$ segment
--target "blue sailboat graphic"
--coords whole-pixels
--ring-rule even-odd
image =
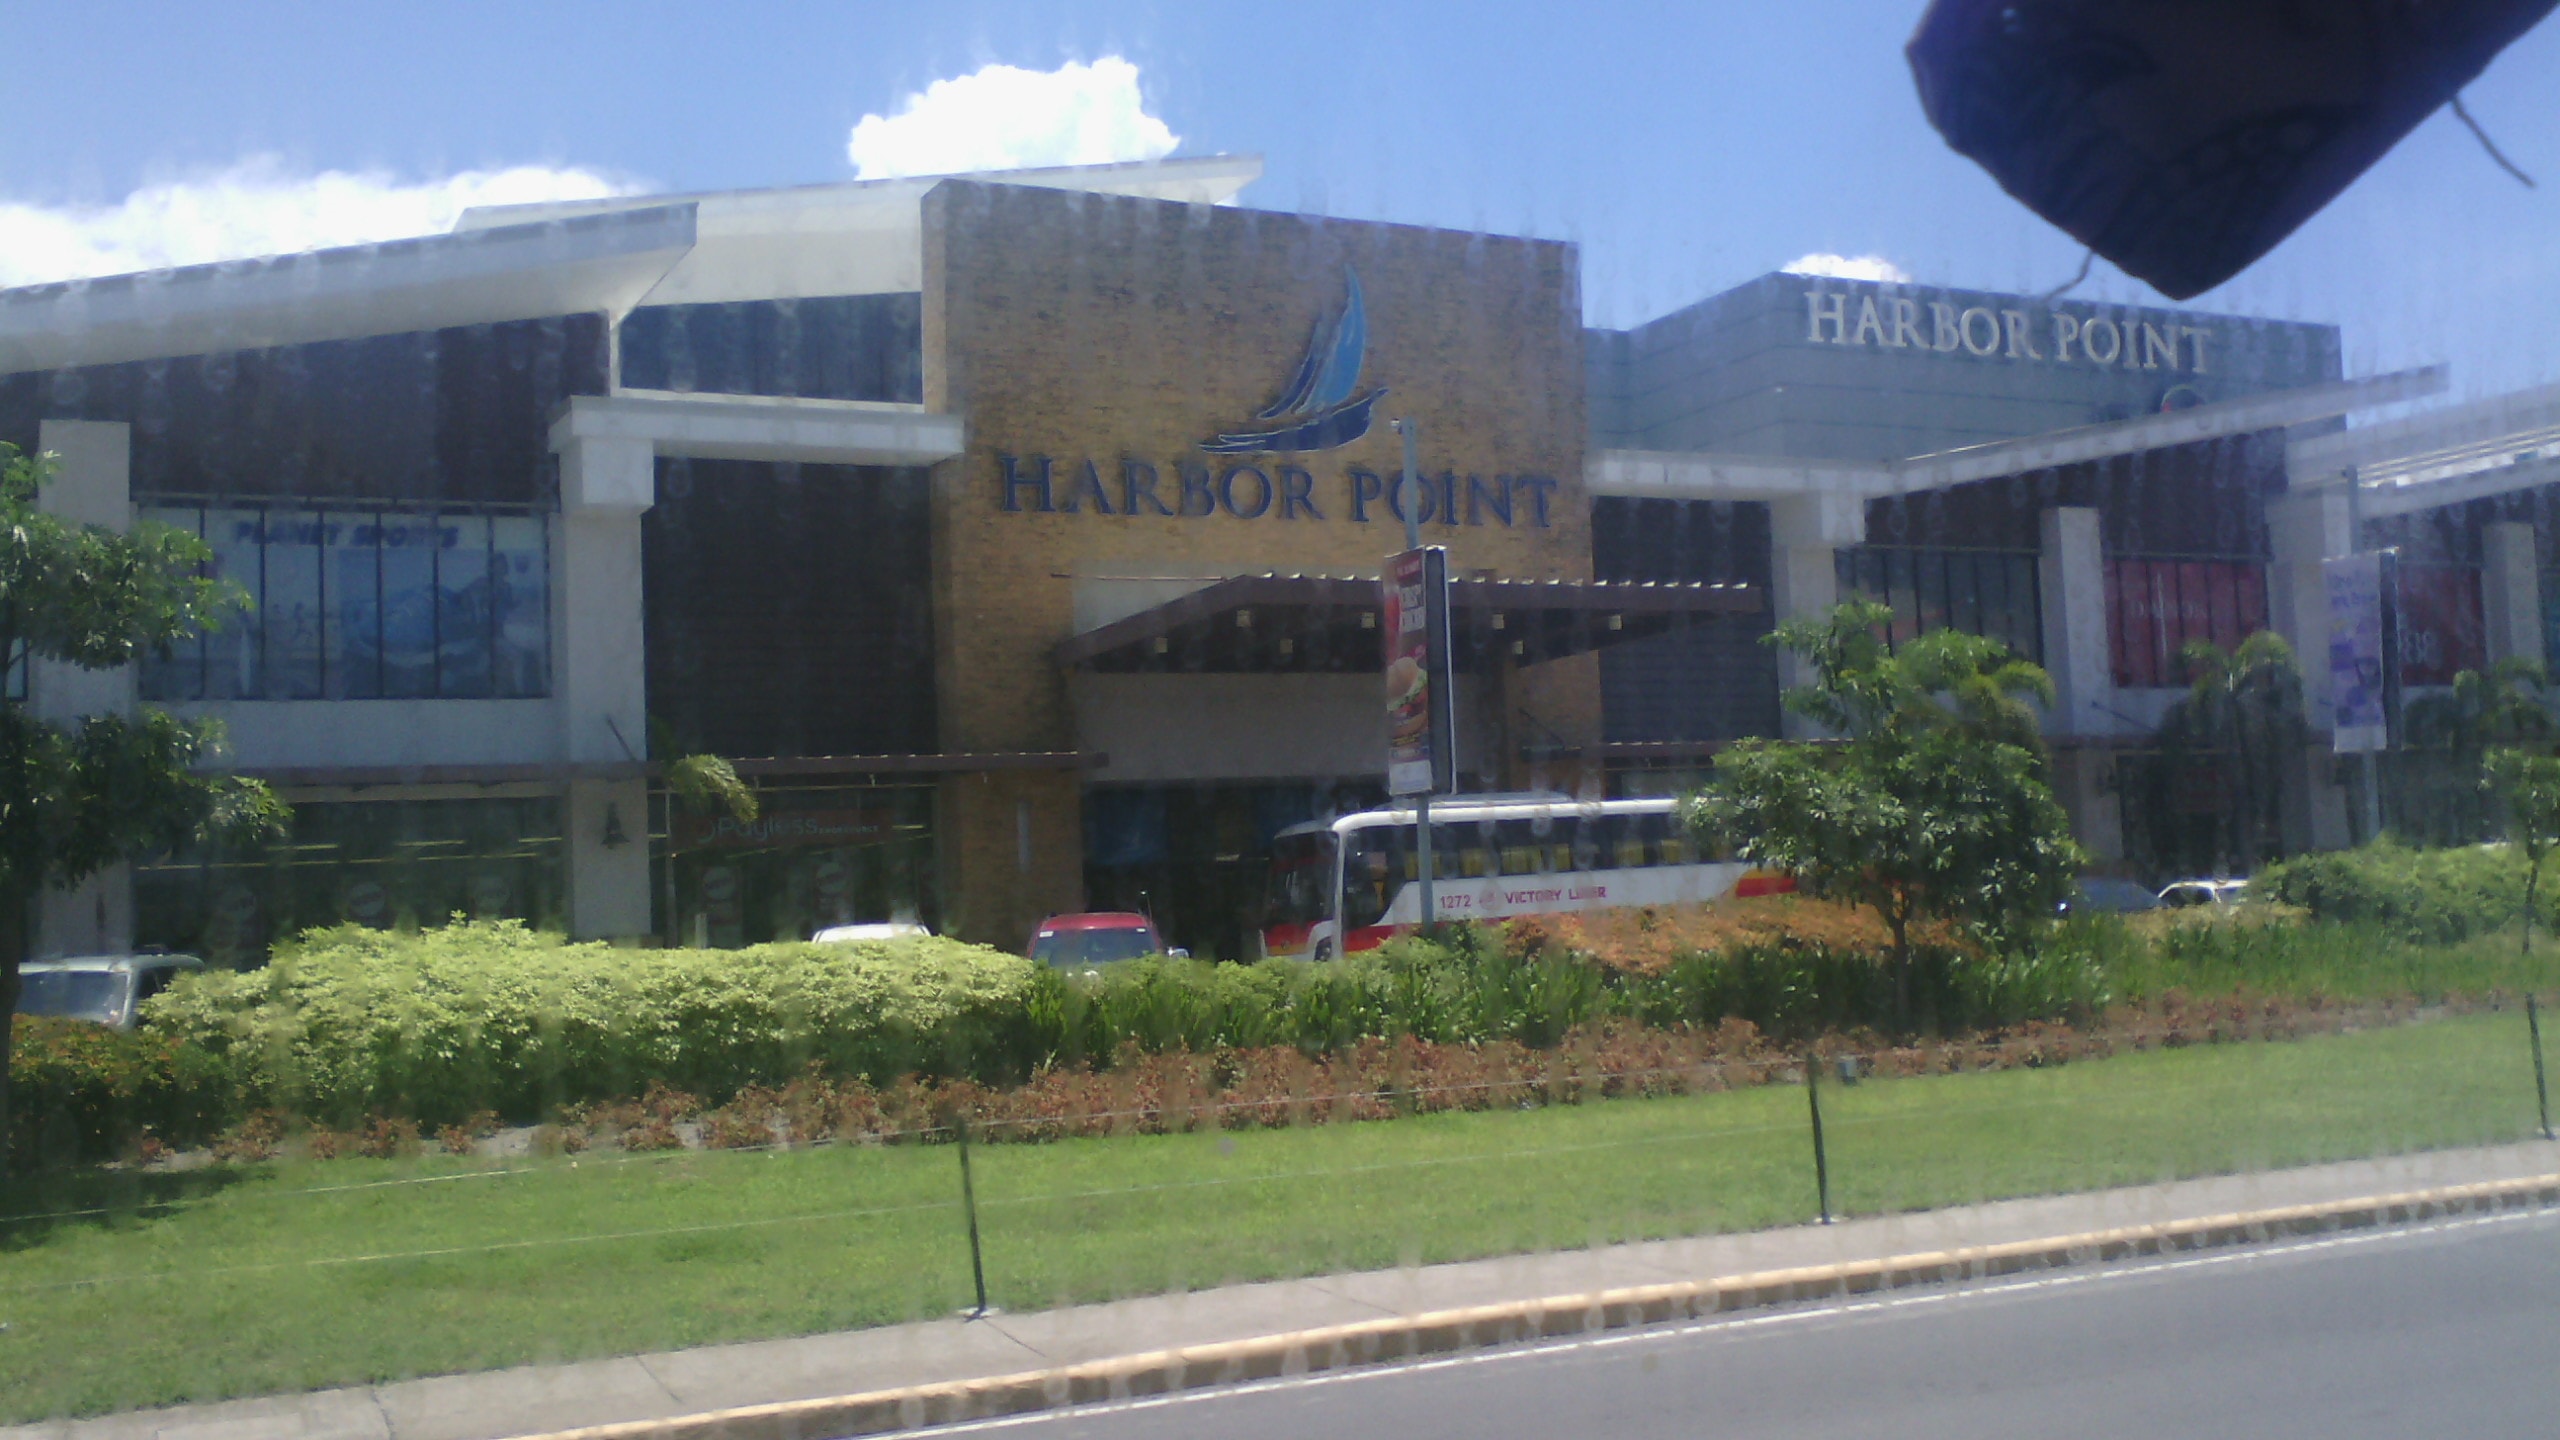
[[[1387,392],[1383,386],[1358,394],[1368,331],[1363,294],[1355,271],[1346,270],[1346,297],[1339,316],[1320,316],[1312,326],[1306,353],[1277,397],[1252,418],[1269,426],[1223,433],[1201,445],[1204,452],[1227,454],[1304,452],[1335,448],[1361,438],[1370,429],[1372,406]]]

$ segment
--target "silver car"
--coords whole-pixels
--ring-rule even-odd
[[[2248,882],[2244,880],[2222,878],[2181,880],[2171,883],[2158,892],[2158,900],[2164,907],[2177,908],[2235,904],[2245,897]]]
[[[133,1029],[141,1002],[165,989],[179,974],[202,969],[203,961],[189,954],[137,953],[64,957],[25,962],[20,969],[21,984],[16,1013],[84,1019],[119,1029]]]

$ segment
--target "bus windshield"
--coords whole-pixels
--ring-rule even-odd
[[[1333,839],[1329,831],[1283,836],[1275,841],[1266,900],[1266,925],[1313,925],[1330,919]]]

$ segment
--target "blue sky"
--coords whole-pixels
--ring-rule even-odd
[[[1250,205],[1573,238],[1583,245],[1587,311],[1595,323],[1629,324],[1815,252],[1882,256],[1923,282],[2043,290],[2070,276],[2081,252],[1945,149],[1921,117],[1901,52],[1923,0],[1827,0],[1815,5],[1238,4],[674,4],[446,1],[427,7],[86,2],[0,12],[0,48],[19,84],[0,117],[0,253],[29,225],[79,221],[149,185],[250,175],[257,204],[312,215],[363,196],[294,188],[326,171],[421,187],[455,174],[529,165],[653,189],[725,188],[849,179],[848,134],[865,115],[893,115],[924,87],[998,63],[1039,70],[1116,55],[1135,63],[1145,111],[1181,139],[1178,152],[1259,151],[1269,167]],[[2530,192],[2496,171],[2450,116],[2437,116],[2293,241],[2198,306],[2342,324],[2352,372],[2448,358],[2465,394],[2560,379],[2560,40],[2560,20],[2528,36],[2469,91],[2471,108],[2544,187]],[[2155,299],[2102,265],[2083,294]],[[241,243],[296,231],[266,214]],[[157,213],[148,223],[211,226],[223,220]]]

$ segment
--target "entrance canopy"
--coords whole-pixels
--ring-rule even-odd
[[[1063,668],[1122,673],[1359,672],[1381,666],[1379,580],[1353,576],[1264,574],[1231,578],[1077,635],[1057,648]],[[1518,665],[1550,660],[1668,631],[1692,619],[1761,614],[1769,607],[1764,589],[1743,584],[1456,579],[1452,581],[1454,661],[1459,670],[1479,670],[1505,656]]]

